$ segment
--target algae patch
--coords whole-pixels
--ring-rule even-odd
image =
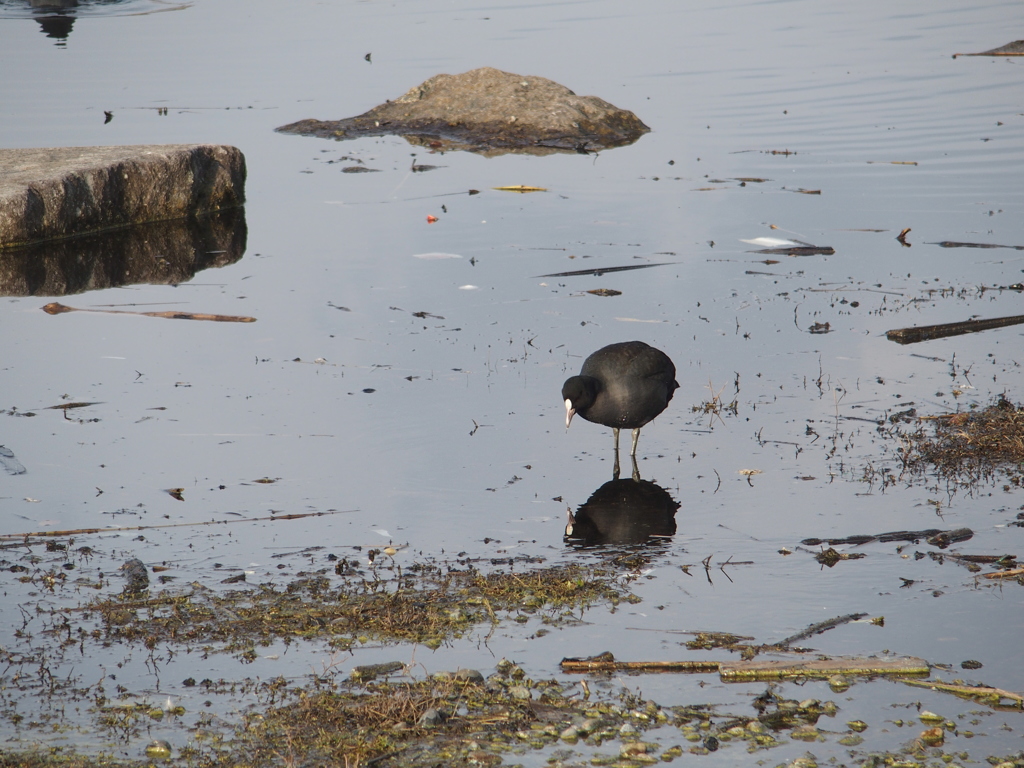
[[[301,639],[326,639],[333,647],[344,649],[373,640],[386,643],[413,642],[436,647],[451,639],[464,636],[474,625],[499,623],[503,616],[524,622],[537,615],[544,623],[554,625],[578,620],[578,613],[595,604],[614,604],[629,597],[621,572],[609,566],[568,564],[523,571],[508,570],[485,573],[473,567],[461,568],[421,562],[404,570],[395,564],[366,571],[344,560],[334,569],[340,580],[321,573],[302,576],[284,586],[266,584],[219,594],[196,583],[184,591],[168,591],[142,596],[131,593],[97,599],[85,607],[86,616],[94,612],[101,616],[105,642],[140,642],[150,649],[166,642],[255,655],[255,647]]]

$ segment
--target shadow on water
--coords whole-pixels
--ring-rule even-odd
[[[64,296],[93,290],[137,284],[178,284],[192,279],[201,270],[233,264],[241,259],[246,249],[247,230],[244,209],[236,208],[203,217],[151,223],[105,233],[39,244],[0,253],[0,296]]]
[[[37,20],[44,35],[57,41],[56,45],[63,47],[72,30],[75,21],[81,17],[140,15],[187,8],[191,3],[164,2],[160,0],[0,0],[0,18],[29,18]]]
[[[627,479],[614,479],[599,487],[571,516],[565,530],[565,540],[568,545],[578,549],[607,545],[643,545],[666,541],[676,533],[675,515],[680,506],[665,489],[650,481]]]

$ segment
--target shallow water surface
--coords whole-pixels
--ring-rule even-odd
[[[968,554],[1021,553],[1021,486],[1001,477],[966,489],[904,476],[887,418],[909,408],[928,416],[1023,396],[1020,326],[902,347],[884,338],[890,328],[1021,314],[1024,256],[1019,249],[940,248],[941,241],[1024,246],[1024,135],[1020,58],[951,58],[1010,42],[1020,5],[770,2],[624,5],[600,0],[543,4],[247,2],[185,3],[177,13],[82,13],[57,41],[31,19],[0,12],[0,145],[13,147],[206,142],[238,145],[248,164],[245,256],[176,285],[130,285],[61,298],[72,307],[203,312],[257,317],[253,324],[206,323],[96,313],[44,314],[47,296],[7,297],[0,304],[0,441],[27,471],[0,475],[0,533],[128,528],[72,537],[96,553],[78,572],[110,574],[128,557],[166,566],[167,590],[197,581],[216,589],[224,571],[278,584],[391,543],[399,565],[460,554],[495,569],[520,556],[558,563],[607,555],[564,542],[565,518],[611,478],[611,431],[577,419],[567,432],[558,390],[591,351],[616,340],[643,339],[672,356],[681,386],[667,411],[642,430],[639,471],[678,502],[675,534],[646,551],[650,563],[632,587],[642,603],[586,611],[583,622],[538,636],[536,621],[429,649],[367,646],[338,662],[343,666],[399,658],[429,672],[515,659],[537,677],[557,676],[559,659],[608,651],[623,659],[695,658],[680,631],[729,631],[772,643],[824,619],[862,611],[885,622],[846,624],[804,643],[827,654],[876,655],[886,650],[949,666],[932,674],[1024,691],[1019,639],[1024,633],[1021,587],[978,578],[924,542],[836,547],[868,556],[824,569],[801,540],[909,530],[971,528],[975,537],[948,550]],[[518,156],[433,155],[394,136],[339,143],[274,133],[273,128],[304,118],[336,119],[360,113],[433,75],[479,66],[543,76],[633,111],[654,130],[634,145],[594,155]],[[302,676],[329,656],[320,644],[268,650],[247,667],[228,655],[195,656],[87,646],[57,666],[89,687],[118,665],[117,680],[131,690],[175,697],[194,713],[205,696],[180,685],[181,679]],[[897,749],[921,729],[888,726],[917,702],[963,725],[979,704],[879,681],[836,696],[823,684],[781,685],[780,696],[834,698],[842,708],[833,729],[859,717],[871,724],[865,750]],[[618,680],[665,705],[712,701],[745,712],[764,684],[725,684],[710,676],[646,675]],[[971,727],[987,739],[947,738],[947,747],[979,758],[1022,750],[1020,713],[998,713]],[[19,583],[14,572],[5,579],[4,616],[90,598]],[[754,253],[758,237],[790,238],[835,249],[834,255],[794,257]],[[91,743],[85,736],[53,737],[6,717],[0,729],[11,744]],[[593,276],[539,277],[553,273],[652,263],[662,266]],[[716,395],[737,409],[715,417],[699,410]],[[27,647],[12,621],[0,636],[6,649]],[[31,564],[31,547],[4,551],[7,565]],[[795,741],[772,755],[778,763],[810,749]],[[812,746],[817,757],[846,754],[833,740]],[[548,191],[519,195],[493,189],[516,183]],[[321,516],[269,522],[269,516],[330,512]],[[736,749],[706,758],[735,765]],[[984,663],[976,673],[959,669],[967,658]],[[121,745],[134,758],[145,742]],[[357,164],[377,173],[342,173]]]

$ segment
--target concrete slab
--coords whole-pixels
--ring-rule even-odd
[[[0,149],[0,249],[114,229],[141,223],[169,220],[239,206],[244,202],[245,162],[242,152],[233,146],[184,144],[32,149]]]

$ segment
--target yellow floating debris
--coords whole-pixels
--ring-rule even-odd
[[[511,185],[509,186],[502,186],[491,188],[498,191],[506,191],[522,193],[549,191],[545,188],[522,185]]]

